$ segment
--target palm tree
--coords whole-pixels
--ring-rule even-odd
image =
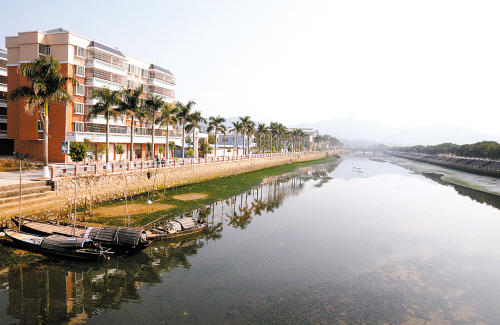
[[[262,136],[264,136],[267,134],[269,134],[269,128],[263,123],[259,123],[257,127],[256,134],[258,136],[259,140],[259,147],[263,152],[262,141]]]
[[[134,139],[135,119],[143,119],[143,112],[141,108],[141,100],[140,96],[143,91],[142,85],[134,89],[129,89],[129,88],[121,90],[122,97],[119,103],[117,111],[131,119],[131,132],[130,155],[129,159],[132,163],[134,156],[134,147],[133,149]]]
[[[197,144],[195,148],[196,138],[196,129],[201,130],[201,127],[199,123],[206,123],[206,119],[201,116],[201,112],[199,111],[195,111],[187,116],[186,121],[188,123],[185,127],[186,130],[189,134],[189,132],[193,132],[193,147],[195,154],[195,158],[198,158],[198,146]]]
[[[194,101],[190,101],[185,105],[179,102],[176,103],[176,107],[177,111],[176,116],[178,120],[182,127],[182,158],[184,158],[185,154],[185,127],[187,119],[191,112],[192,107],[196,104]]]
[[[243,135],[243,155],[245,155],[246,154],[245,149],[245,136],[248,132],[250,130],[254,128],[255,123],[252,121],[251,120],[250,116],[246,115],[245,117],[239,117],[241,123],[243,127],[242,129]]]
[[[237,122],[232,122],[234,128],[235,136],[236,150],[236,154],[238,157],[239,150],[238,137],[238,133],[242,133],[243,131],[244,126],[243,125],[240,121],[235,121]]]
[[[103,89],[94,90],[92,93],[92,98],[99,100],[96,104],[91,107],[89,112],[87,115],[87,119],[91,118],[95,118],[99,115],[104,114],[106,121],[106,164],[109,169],[109,121],[111,117],[116,121],[120,114],[115,110],[114,106],[118,105],[121,96],[120,91],[112,91],[108,88],[101,88]]]
[[[279,149],[280,151],[281,139],[285,134],[286,132],[286,129],[283,124],[279,123],[278,122],[276,131],[277,139],[277,144],[276,148],[278,152]]]
[[[218,134],[226,131],[226,126],[222,123],[226,122],[226,119],[222,117],[218,116],[216,117],[210,116],[209,119],[210,120],[208,129],[206,130],[209,132],[214,131],[215,135],[215,158],[217,155],[217,150]]]
[[[168,163],[170,151],[169,140],[169,125],[175,124],[179,123],[176,115],[177,111],[176,106],[172,103],[166,103],[162,106],[161,111],[161,113],[158,121],[160,126],[166,126],[167,128],[166,133],[166,157],[167,163]]]
[[[270,128],[269,126],[271,136],[270,139],[270,150],[272,153],[273,141],[273,136],[277,136],[279,132],[279,127],[280,123],[271,121],[270,124]],[[274,149],[277,150],[277,147]]]
[[[144,112],[147,116],[147,119],[151,122],[152,140],[152,147],[150,155],[151,159],[155,159],[155,124],[159,122],[160,118],[160,111],[162,107],[163,107],[165,103],[161,97],[157,95],[151,95],[144,103],[143,108]]]
[[[75,82],[75,79],[61,74],[59,61],[52,57],[46,58],[45,56],[41,56],[27,64],[21,65],[18,69],[18,73],[26,78],[30,85],[21,87],[14,89],[10,96],[13,101],[22,98],[26,99],[25,107],[25,112],[31,115],[36,111],[38,114],[38,119],[42,121],[43,133],[43,157],[44,155],[43,177],[49,177],[48,160],[49,119],[49,102],[62,103],[73,103],[71,95],[63,88],[67,86],[69,80]]]

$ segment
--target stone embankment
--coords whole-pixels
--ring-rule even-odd
[[[248,172],[295,162],[315,160],[326,156],[327,152],[311,152],[298,155],[291,155],[261,158],[255,158],[195,165],[175,166],[170,166],[162,168],[153,168],[141,170],[123,171],[112,173],[106,173],[98,175],[87,175],[75,177],[71,176],[58,177],[54,180],[54,184],[57,196],[64,200],[67,206],[73,205],[75,198],[75,181],[76,183],[76,197],[77,205],[83,205],[87,202],[102,202],[119,198],[123,198],[126,192],[128,196],[146,192],[156,186],[168,188],[190,184]]]
[[[493,160],[473,158],[464,158],[452,156],[434,155],[394,152],[387,152],[387,154],[408,159],[440,166],[463,171],[480,175],[484,175],[496,177],[500,177],[500,162]]]

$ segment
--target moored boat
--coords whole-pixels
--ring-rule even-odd
[[[191,217],[184,217],[186,218],[181,218],[167,221],[161,226],[154,228],[147,232],[147,238],[152,240],[157,239],[166,239],[177,238],[188,235],[197,233],[202,231],[206,229],[208,224],[205,219],[199,219],[197,220]]]
[[[123,253],[138,251],[142,250],[148,246],[151,242],[147,237],[146,232],[140,229],[124,227],[86,227],[61,224],[22,219],[21,230],[31,233],[46,236],[56,234],[65,236],[90,239],[106,248],[111,248],[114,252]],[[16,218],[12,218],[13,222],[19,226],[19,220]]]
[[[5,229],[4,232],[18,247],[27,249],[48,255],[60,256],[79,259],[94,260],[105,258],[112,254],[110,251],[98,247],[91,239],[87,239],[74,237],[69,237],[58,235],[42,236],[16,230],[9,229]]]

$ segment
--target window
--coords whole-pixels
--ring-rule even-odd
[[[85,76],[85,68],[83,66],[75,65],[74,68],[74,74],[77,76],[83,76],[81,77]]]
[[[84,104],[82,103],[74,103],[74,113],[77,114],[84,114]]]
[[[142,77],[147,78],[148,76],[148,71],[145,69],[143,69],[142,72]]]
[[[44,131],[43,130],[43,125],[41,120],[38,120],[38,140],[42,140],[43,138]]]
[[[50,55],[50,45],[39,44],[39,54],[44,55]]]
[[[73,122],[73,131],[76,132],[84,132],[84,123],[80,122]]]
[[[130,80],[128,80],[128,87],[129,89],[133,89],[134,87],[134,81]]]
[[[135,73],[135,67],[133,65],[129,65],[128,70],[129,73]]]
[[[85,91],[85,89],[84,85],[78,84],[79,85],[75,85],[75,93],[76,95],[80,95],[83,96]]]
[[[148,91],[148,86],[146,84],[142,84],[144,94],[145,93],[149,92]]]
[[[81,47],[77,46],[75,46],[74,49],[74,55],[78,57],[84,58],[85,56],[85,49]]]

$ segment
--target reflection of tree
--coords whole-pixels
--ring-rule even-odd
[[[153,243],[143,252],[133,255],[116,258],[103,263],[83,265],[77,262],[66,261],[41,265],[20,266],[9,268],[8,277],[0,277],[0,284],[9,291],[9,304],[6,313],[23,323],[56,324],[75,323],[98,314],[104,309],[120,309],[124,303],[140,301],[139,287],[143,285],[152,286],[162,281],[161,274],[179,268],[190,269],[189,258],[210,242],[221,238],[224,224],[222,220],[209,228],[206,232],[174,241],[162,241]],[[319,165],[308,169],[267,180],[260,185],[241,194],[184,214],[183,216],[195,216],[215,221],[215,215],[226,216],[229,225],[235,228],[245,229],[249,226],[255,215],[260,215],[264,212],[271,212],[283,205],[286,199],[299,193],[304,188],[304,184],[310,180],[326,183],[329,179],[327,175],[335,167],[324,165]],[[203,240],[198,236],[204,236]]]

